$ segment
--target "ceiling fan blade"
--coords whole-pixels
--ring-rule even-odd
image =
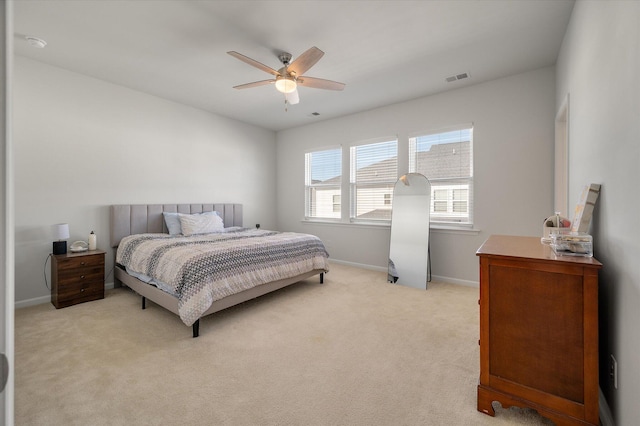
[[[248,83],[232,87],[238,89],[243,89],[261,86],[264,85],[271,84],[275,83],[276,79],[273,79],[269,80],[265,80]]]
[[[302,76],[297,79],[297,84],[306,87],[316,88],[321,89],[341,91],[345,88],[345,84],[329,80],[317,78]]]
[[[281,75],[276,70],[246,56],[234,51],[229,51],[228,54],[246,63],[259,69],[275,76]]]
[[[291,73],[295,73],[295,75],[300,76],[308,70],[320,60],[324,54],[324,52],[314,46],[309,49],[296,58],[287,68],[287,72]]]
[[[298,104],[300,100],[298,91],[297,90],[297,89],[293,91],[293,92],[285,94],[285,98],[287,102],[288,103],[292,105]]]

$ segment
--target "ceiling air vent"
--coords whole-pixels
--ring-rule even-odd
[[[469,73],[462,73],[460,74],[454,75],[446,78],[445,80],[449,83],[460,80],[464,79],[469,78]]]

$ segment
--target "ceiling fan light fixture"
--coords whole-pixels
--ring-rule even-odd
[[[275,84],[276,89],[282,93],[286,94],[291,93],[295,91],[297,87],[297,83],[293,79],[286,77],[277,77]]]

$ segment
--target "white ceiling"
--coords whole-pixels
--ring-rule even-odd
[[[272,130],[280,130],[412,99],[554,64],[573,8],[573,0],[532,0],[314,1],[74,0],[19,0],[14,3],[15,54],[63,68]],[[347,83],[343,92],[300,87],[300,104],[285,108],[283,96],[270,85],[242,90],[232,89],[235,85],[272,78],[268,74],[227,55],[227,51],[234,50],[276,69],[281,67],[276,53],[287,50],[295,58],[313,45],[326,52],[324,57],[305,75]],[[32,48],[25,39],[27,35],[43,39],[48,43],[45,49]],[[447,83],[444,78],[465,72],[471,75],[468,79]]]

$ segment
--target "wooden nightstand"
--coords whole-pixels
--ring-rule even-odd
[[[93,250],[79,253],[69,253],[61,255],[52,255],[51,272],[52,287],[51,292],[51,302],[57,309],[81,303],[104,298],[105,258],[105,251]]]

